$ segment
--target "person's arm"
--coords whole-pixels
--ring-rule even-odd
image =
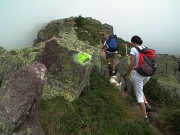
[[[125,78],[127,81],[131,72],[134,67],[135,61],[135,55],[131,54],[130,57],[130,61],[131,59],[130,63],[127,73],[125,77]]]
[[[106,41],[103,43],[102,50],[106,49]]]

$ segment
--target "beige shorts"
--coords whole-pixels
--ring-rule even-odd
[[[106,58],[108,59],[109,58],[116,59],[117,57],[117,53],[106,53]]]

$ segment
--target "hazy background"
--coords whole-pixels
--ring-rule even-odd
[[[132,36],[137,35],[141,37],[143,41],[143,45],[156,49],[157,53],[163,53],[171,54],[180,55],[180,44],[179,40],[180,26],[180,0],[75,0],[10,0],[0,0],[0,45],[9,51],[9,50],[14,49],[21,49],[23,46],[32,45],[34,40],[37,36],[38,31],[43,28],[46,24],[52,20],[66,18],[73,16],[77,16],[81,15],[84,17],[91,17],[103,23],[108,23],[114,27],[114,31],[118,37],[130,42]]]

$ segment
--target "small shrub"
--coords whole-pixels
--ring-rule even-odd
[[[83,27],[84,25],[84,19],[81,14],[80,16],[79,14],[79,16],[75,18],[74,23],[75,21],[75,26],[79,27]]]

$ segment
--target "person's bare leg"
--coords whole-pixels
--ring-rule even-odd
[[[112,59],[112,71],[115,71],[116,69],[116,59]]]
[[[144,103],[148,103],[147,102],[146,98],[143,92],[143,95]]]
[[[146,109],[146,111],[150,111],[152,109],[148,102],[147,101],[145,96],[143,92],[143,97]]]
[[[142,111],[143,117],[147,117],[147,114],[145,104],[144,102],[140,103],[139,104],[139,105]]]

